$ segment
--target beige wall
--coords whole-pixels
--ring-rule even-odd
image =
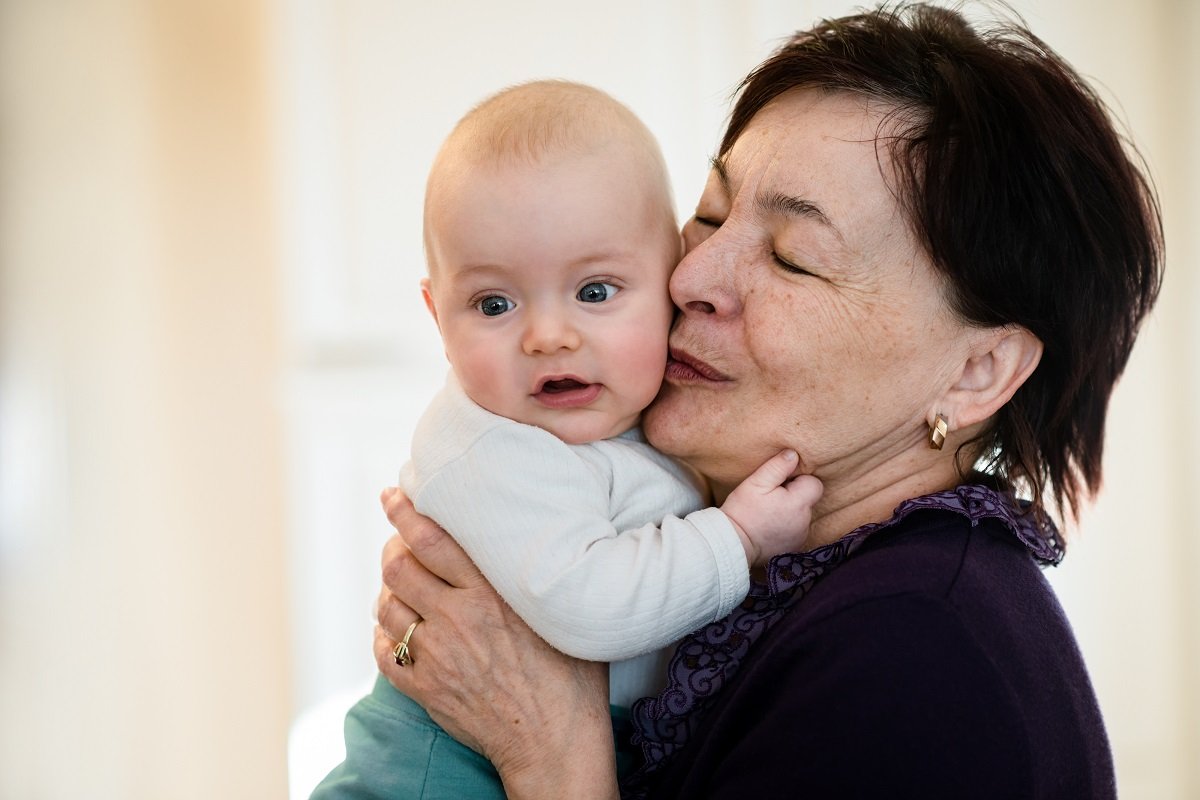
[[[278,296],[271,209],[262,4],[240,0],[171,3],[129,0],[63,4],[7,0],[0,7],[2,289],[3,529],[0,556],[0,796],[8,798],[156,798],[283,797],[286,791],[284,742],[290,713],[279,424],[275,406],[279,368]]]
[[[611,0],[601,5],[538,0],[486,3],[395,0],[0,0],[0,798],[284,797],[286,731],[295,714],[371,672],[369,604],[384,527],[373,498],[401,461],[415,415],[441,374],[436,339],[413,288],[421,273],[419,189],[437,141],[462,109],[503,83],[546,74],[596,82],[633,106],[662,138],[683,212],[694,202],[732,83],[776,38],[818,16],[846,12],[850,1]],[[1199,162],[1192,143],[1200,126],[1200,3],[1067,0],[1051,4],[1016,2],[1036,31],[1115,96],[1156,177],[1167,213],[1169,268],[1164,295],[1114,400],[1105,491],[1053,580],[1078,631],[1109,724],[1123,797],[1167,799],[1200,797],[1200,590],[1200,544],[1192,529],[1200,483],[1200,314]]]
[[[1200,490],[1200,430],[1196,414],[1200,372],[1200,333],[1194,309],[1200,308],[1200,280],[1196,268],[1200,242],[1193,222],[1200,213],[1195,145],[1200,96],[1195,47],[1200,21],[1195,3],[1162,2],[1133,5],[1116,0],[1074,1],[1053,4],[1021,3],[1036,29],[1098,86],[1145,155],[1164,207],[1168,260],[1160,303],[1143,330],[1126,373],[1113,398],[1106,440],[1105,485],[1096,504],[1085,516],[1065,563],[1050,574],[1072,621],[1089,664],[1112,741],[1122,796],[1134,798],[1190,798],[1200,796],[1200,672],[1200,596],[1194,587],[1200,556],[1195,530],[1195,498]]]

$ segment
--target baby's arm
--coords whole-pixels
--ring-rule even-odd
[[[418,510],[439,522],[463,547],[500,594],[531,627],[557,649],[579,658],[604,661],[625,659],[669,644],[704,624],[721,618],[745,597],[749,584],[746,555],[729,518],[716,508],[702,509],[683,518],[667,517],[632,529],[618,530],[611,518],[612,477],[545,432],[509,424],[486,433],[453,459],[439,462],[437,469],[405,487]]]
[[[720,508],[731,521],[740,538],[750,566],[762,566],[772,557],[783,553],[800,551],[808,535],[812,507],[823,494],[823,486],[818,479],[810,475],[791,477],[799,458],[794,450],[784,450],[767,461],[733,490]]]

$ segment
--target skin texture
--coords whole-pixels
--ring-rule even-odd
[[[658,206],[661,196],[642,175],[639,161],[621,155],[623,144],[603,146],[586,155],[545,155],[535,163],[506,159],[483,165],[443,164],[429,192],[431,277],[422,285],[425,299],[439,326],[447,357],[465,391],[474,401],[495,414],[545,429],[572,445],[608,438],[632,428],[661,387],[672,310],[666,284],[678,257],[679,238]],[[588,387],[565,392],[544,391],[546,381],[569,377]]]
[[[582,798],[618,798],[611,727],[608,712],[607,664],[575,660],[552,649],[511,611],[453,539],[438,526],[416,512],[401,492],[389,488],[381,498],[386,515],[403,537],[391,537],[382,555],[386,587],[402,587],[405,601],[385,587],[378,600],[374,652],[381,671],[396,687],[421,703],[433,719],[454,737],[487,757],[497,767],[509,798],[577,797]],[[392,652],[395,642],[419,614],[423,620],[409,640],[414,663],[405,669],[396,665]],[[476,687],[489,685],[485,703]],[[549,731],[565,731],[563,736],[542,738]],[[574,752],[576,748],[588,756],[581,760]]]
[[[680,241],[655,172],[646,170],[645,145],[616,138],[585,151],[546,152],[535,159],[510,157],[482,160],[452,145],[439,156],[427,192],[427,242],[431,276],[421,283],[424,299],[439,328],[448,360],[468,397],[492,413],[546,430],[571,445],[615,437],[633,427],[660,389],[667,360],[667,340],[674,311],[667,284],[679,256]],[[823,489],[815,478],[796,475],[797,457],[787,449],[766,454],[760,470],[729,495],[722,509],[733,523],[750,566],[800,546],[807,532],[810,509]]]
[[[888,109],[851,95],[793,90],[760,111],[728,154],[716,162],[694,216],[683,228],[686,255],[671,277],[671,296],[681,312],[670,337],[672,356],[663,390],[644,420],[648,439],[661,450],[684,459],[710,478],[719,497],[774,451],[786,446],[800,453],[801,469],[825,483],[825,494],[815,511],[809,547],[832,541],[860,524],[885,518],[901,500],[957,484],[953,450],[1007,399],[1036,364],[1041,346],[1028,333],[971,328],[959,320],[945,304],[941,279],[916,241],[890,188],[886,151],[876,154],[876,133]],[[938,412],[949,418],[952,433],[942,452],[927,448],[928,426]],[[1011,333],[1015,337],[1003,354],[993,352]]]
[[[825,482],[825,494],[814,510],[809,548],[834,540],[864,523],[886,519],[899,501],[958,484],[955,453],[1021,385],[1040,359],[1041,343],[1023,329],[979,329],[962,324],[945,305],[941,280],[916,242],[891,190],[886,149],[876,151],[876,136],[886,110],[849,95],[794,90],[760,111],[711,176],[694,218],[684,228],[686,255],[670,279],[671,297],[681,312],[672,331],[665,386],[643,421],[653,444],[692,463],[725,493],[781,448],[796,450],[802,472],[811,472]],[[511,797],[616,797],[602,675],[546,649],[521,621],[509,615],[446,533],[415,513],[400,495],[385,493],[384,506],[408,548],[394,540],[385,552],[376,651],[378,665],[397,687],[429,709],[435,720],[493,760]],[[391,658],[391,646],[419,613],[425,620],[414,636],[415,665],[401,670]],[[950,434],[942,451],[927,446],[928,425],[939,412],[950,420]]]

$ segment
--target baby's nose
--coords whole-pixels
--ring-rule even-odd
[[[529,355],[553,353],[563,349],[574,350],[581,345],[581,337],[578,330],[564,314],[539,314],[533,316],[526,328],[522,343],[524,352]]]

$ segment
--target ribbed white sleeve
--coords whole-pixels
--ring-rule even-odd
[[[689,473],[642,442],[637,432],[591,445],[567,445],[543,430],[494,416],[470,402],[452,382],[425,414],[414,438],[412,459],[402,472],[402,484],[418,510],[438,521],[461,544],[501,595],[528,624],[557,649],[579,658],[608,661],[630,658],[668,645],[701,626],[726,616],[749,590],[749,576],[744,551],[730,521],[716,508],[680,515],[700,502]]]

